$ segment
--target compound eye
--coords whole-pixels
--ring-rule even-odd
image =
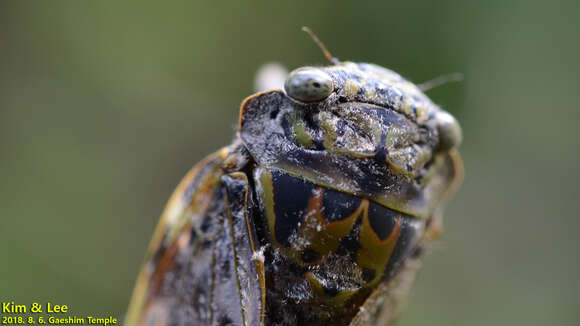
[[[296,100],[303,102],[311,102],[320,101],[328,97],[333,91],[333,81],[331,77],[320,69],[312,67],[304,67],[295,70],[290,73],[285,82],[284,87],[287,95]]]
[[[458,147],[462,140],[462,133],[461,128],[459,124],[455,118],[450,114],[444,111],[442,111],[437,113],[436,118],[436,125],[438,130],[439,136],[439,146],[441,150],[447,150]]]

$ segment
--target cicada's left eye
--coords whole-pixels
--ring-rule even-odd
[[[462,140],[462,133],[461,128],[459,124],[455,118],[450,114],[444,111],[440,111],[436,116],[436,123],[437,129],[439,133],[439,145],[440,149],[444,150],[448,150],[459,146]]]
[[[304,67],[292,71],[287,78],[284,85],[285,90],[288,96],[296,100],[303,102],[311,102],[320,101],[328,97],[333,91],[333,81],[330,76],[320,69],[312,67]]]

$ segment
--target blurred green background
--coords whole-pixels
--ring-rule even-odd
[[[300,27],[310,25],[337,58],[372,62],[391,68],[418,83],[456,70],[465,74],[465,82],[445,85],[428,93],[436,102],[457,116],[463,127],[466,176],[463,187],[446,211],[444,238],[432,247],[399,325],[578,325],[580,285],[579,194],[580,43],[578,39],[578,2],[457,1],[437,2],[426,1],[337,2],[223,2],[2,1],[0,5],[0,299],[27,303],[33,300],[69,304],[74,312],[122,317],[148,241],[162,208],[178,181],[196,161],[232,140],[240,101],[252,92],[253,74],[262,63],[275,60],[291,68],[309,64],[325,64],[322,54]]]

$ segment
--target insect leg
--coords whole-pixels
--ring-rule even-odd
[[[235,264],[236,275],[238,280],[239,291],[244,321],[246,326],[263,325],[264,321],[265,297],[265,271],[263,259],[259,254],[259,246],[253,221],[250,206],[252,202],[250,188],[247,177],[243,172],[235,172],[222,177],[222,181],[226,188],[228,204],[228,217],[231,223],[234,248]]]

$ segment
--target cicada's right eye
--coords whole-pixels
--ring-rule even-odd
[[[302,67],[291,72],[285,81],[284,88],[288,96],[298,101],[305,102],[313,102],[320,101],[328,97],[334,91],[333,81],[331,77],[320,69],[312,67]]]

